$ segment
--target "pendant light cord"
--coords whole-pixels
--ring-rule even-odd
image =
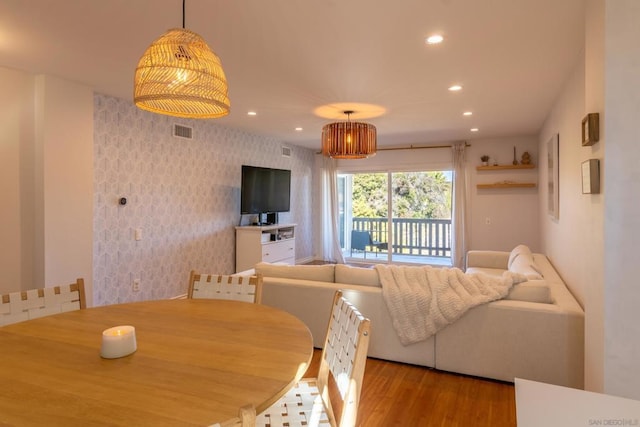
[[[355,112],[351,110],[346,110],[348,111],[344,111],[344,114],[348,115],[347,116],[347,123],[351,122],[350,121],[350,115]]]
[[[183,0],[182,9],[182,29],[185,29],[185,6],[186,0]]]

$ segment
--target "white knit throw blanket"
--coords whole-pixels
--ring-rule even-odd
[[[403,345],[407,345],[427,339],[441,329],[458,319],[469,309],[478,305],[505,297],[513,285],[527,280],[524,275],[505,271],[501,277],[492,276],[480,273],[466,274],[457,268],[438,268],[423,266],[375,265],[382,287],[382,294],[392,319],[393,326]]]

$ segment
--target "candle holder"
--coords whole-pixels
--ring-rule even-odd
[[[137,347],[135,332],[135,327],[128,325],[124,325],[122,326],[118,326],[107,329],[102,332],[102,341],[100,354],[102,358],[111,359],[123,357],[131,354],[136,351]]]

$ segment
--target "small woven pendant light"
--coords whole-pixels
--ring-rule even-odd
[[[347,116],[347,121],[332,123],[324,126],[322,132],[322,151],[323,155],[333,158],[340,159],[360,159],[369,157],[375,155],[377,148],[377,134],[375,126],[367,123],[357,122],[350,122],[349,117],[354,111],[343,111]]]
[[[139,108],[156,113],[187,118],[217,118],[229,114],[230,106],[227,81],[219,58],[211,50],[204,40],[197,34],[184,28],[184,0],[183,1],[183,28],[169,30],[152,43],[141,58],[135,71],[134,86],[134,102]]]

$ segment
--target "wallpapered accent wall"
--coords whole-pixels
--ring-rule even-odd
[[[229,274],[235,271],[235,227],[240,221],[240,198],[241,164],[292,169],[291,212],[280,214],[280,222],[297,223],[296,259],[312,257],[312,191],[314,156],[313,150],[288,145],[292,150],[291,158],[281,156],[282,142],[222,126],[214,122],[172,118],[141,111],[129,101],[96,94],[94,100],[94,246],[93,269],[94,305],[101,305],[172,297],[186,292],[190,270],[194,269],[204,273]],[[193,127],[193,140],[172,137],[172,128],[175,123]],[[139,291],[133,292],[133,280],[140,280]],[[135,229],[141,229],[141,240],[135,240]],[[128,199],[126,205],[118,204],[121,197]],[[245,215],[243,225],[252,219]]]

